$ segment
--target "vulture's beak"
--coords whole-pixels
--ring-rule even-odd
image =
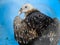
[[[22,8],[21,8],[18,13],[19,16],[22,12]]]

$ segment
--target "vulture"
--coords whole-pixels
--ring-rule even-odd
[[[58,39],[58,22],[57,18],[52,18],[43,13],[36,9],[30,4],[24,4],[19,11],[18,15],[19,14],[20,16],[23,12],[25,15],[25,19],[21,20],[19,16],[16,16],[14,22],[14,35],[16,40],[19,44],[20,45],[57,45]]]

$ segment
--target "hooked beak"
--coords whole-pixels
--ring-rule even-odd
[[[18,13],[19,16],[22,12],[22,8],[21,8]]]

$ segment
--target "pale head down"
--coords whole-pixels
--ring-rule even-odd
[[[34,9],[32,5],[30,4],[24,4],[20,10],[19,9],[19,14],[28,12],[29,11],[33,9]]]

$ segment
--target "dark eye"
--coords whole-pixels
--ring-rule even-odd
[[[24,7],[27,8],[27,6]]]

